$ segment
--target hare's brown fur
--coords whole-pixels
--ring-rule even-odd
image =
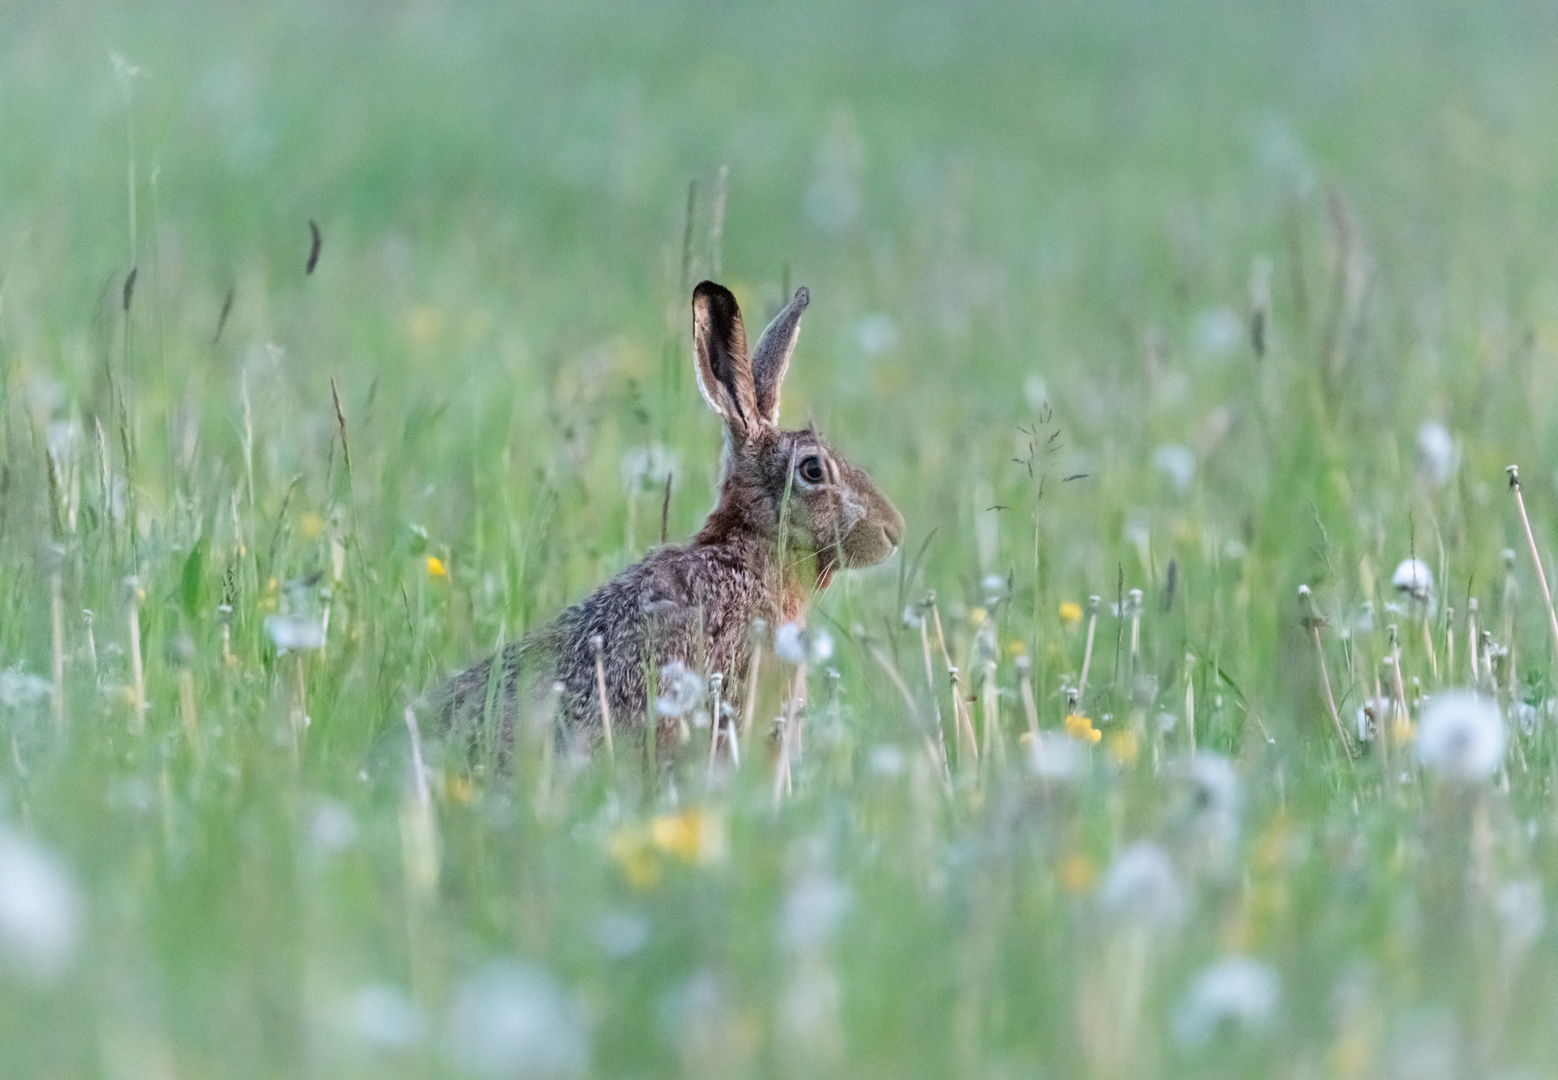
[[[658,549],[559,615],[555,621],[503,651],[497,674],[491,657],[445,684],[441,704],[457,727],[467,730],[495,704],[504,754],[521,704],[544,708],[549,687],[561,686],[555,706],[565,736],[590,745],[603,733],[596,651],[598,647],[614,731],[641,731],[647,714],[647,680],[664,665],[678,660],[696,672],[724,674],[725,700],[737,705],[746,682],[756,619],[771,627],[803,619],[808,601],[841,568],[867,566],[887,558],[901,539],[904,520],[861,470],[840,457],[812,431],[778,428],[779,392],[809,293],[801,288],[749,354],[736,300],[724,287],[706,281],[693,290],[694,334],[699,385],[708,403],[726,422],[727,435],[719,502],[689,544]]]

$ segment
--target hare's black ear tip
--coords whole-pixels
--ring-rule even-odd
[[[810,299],[810,293],[808,287],[802,286],[797,289],[792,302],[800,308],[804,309],[809,303]]]
[[[728,299],[733,301],[734,297],[726,287],[710,280],[704,280],[697,284],[693,291],[693,300],[723,300]]]

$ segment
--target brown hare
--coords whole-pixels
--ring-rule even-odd
[[[589,747],[601,741],[605,714],[618,735],[644,730],[649,675],[677,662],[703,675],[723,674],[724,700],[740,708],[758,619],[773,627],[803,619],[811,596],[827,586],[837,569],[871,566],[889,557],[902,539],[904,519],[861,470],[840,456],[811,429],[787,430],[778,427],[780,391],[810,294],[801,287],[749,351],[738,304],[728,289],[707,280],[695,287],[692,298],[696,372],[702,396],[726,424],[719,499],[700,532],[686,545],[658,549],[502,653],[460,674],[443,687],[440,705],[457,730],[473,737],[482,719],[501,759],[507,759],[516,718],[521,710],[554,709],[562,739]]]

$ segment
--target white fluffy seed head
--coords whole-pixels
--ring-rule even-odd
[[[1507,739],[1504,720],[1497,703],[1471,691],[1453,691],[1434,696],[1424,710],[1418,730],[1417,757],[1425,770],[1454,782],[1471,783],[1485,780],[1494,775],[1503,763]]]

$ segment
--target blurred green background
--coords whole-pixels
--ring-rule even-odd
[[[1502,468],[1518,461],[1544,558],[1558,500],[1558,127],[1558,9],[1540,3],[1110,3],[1081,4],[5,4],[0,10],[0,711],[0,839],[29,836],[43,879],[0,865],[0,909],[51,874],[80,908],[45,979],[0,963],[0,1075],[370,1075],[1385,1075],[1410,1047],[1448,1045],[1449,1074],[1549,1068],[1550,978],[1497,943],[1497,881],[1552,881],[1548,623]],[[406,793],[400,711],[434,681],[546,618],[658,543],[663,470],[671,461],[670,538],[690,536],[712,503],[720,433],[690,378],[688,294],[702,276],[730,283],[755,325],[800,283],[813,293],[783,404],[786,423],[814,422],[888,491],[910,523],[903,559],[836,584],[813,618],[838,636],[837,678],[814,672],[819,746],[793,802],[774,815],[760,753],[707,797],[697,752],[669,782],[472,775],[435,755],[431,810]],[[1465,677],[1467,596],[1506,649],[1495,688],[1504,711],[1547,717],[1517,736],[1518,763],[1474,814],[1370,755],[1354,770],[1337,750],[1297,586],[1314,587],[1340,713],[1349,730],[1399,632],[1409,707]],[[929,719],[919,633],[902,615],[933,589],[964,684],[991,646],[1010,762],[931,779],[888,657]],[[1177,943],[1151,955],[1099,926],[1094,877],[1139,836],[1162,840],[1197,899]],[[1089,694],[1074,708],[1142,750],[1094,757],[1071,800],[1024,776],[1019,654],[1030,656],[1041,727],[1063,725],[1089,633],[1059,613],[1102,597]],[[1225,951],[1263,955],[1283,977],[1283,1010],[1261,1033],[1188,1050],[1171,1036],[1173,1001],[1197,966]],[[1209,872],[1173,840],[1189,717],[1250,790],[1229,865]],[[729,835],[719,855],[643,840],[670,867],[646,885],[633,830],[689,814]],[[264,619],[325,608],[332,636],[306,663],[274,649]],[[577,1037],[474,1058],[460,1017],[499,1032],[513,1016]],[[1389,574],[1414,555],[1436,576],[1434,615],[1397,605]],[[799,948],[773,929],[794,903],[846,928]],[[1139,651],[1111,605],[1145,590]],[[311,723],[295,762],[289,720],[302,701]],[[1469,857],[1445,821],[1482,821]],[[135,705],[134,648],[144,651],[145,720]]]

